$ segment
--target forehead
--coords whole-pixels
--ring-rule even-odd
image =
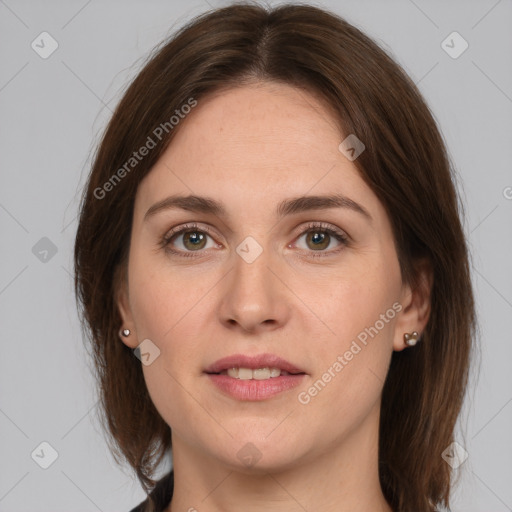
[[[297,156],[295,160],[300,161],[302,153],[314,158],[314,151],[325,152],[327,145],[333,143],[336,149],[341,135],[337,120],[330,111],[325,102],[310,92],[284,84],[263,82],[235,88],[225,89],[216,92],[200,100],[198,106],[185,120],[173,142],[176,146],[184,144],[194,144],[198,146],[196,155],[204,157],[206,148],[212,154],[219,157],[226,155],[225,148],[217,145],[218,140],[228,145],[230,152],[228,156],[236,155],[238,149],[246,156],[252,145],[262,149],[262,143],[271,153],[260,151],[258,157],[261,162],[272,156],[278,156],[281,152],[273,153],[273,147],[278,147],[282,150],[292,150]]]
[[[357,201],[365,201],[369,210],[380,208],[377,199],[361,178],[357,169],[338,149],[343,138],[338,121],[323,101],[312,93],[287,85],[275,83],[259,83],[251,85],[218,91],[198,101],[198,105],[182,121],[174,138],[153,169],[140,184],[137,201],[147,209],[153,203],[172,193],[182,193],[212,196],[228,200],[234,208],[247,206],[249,200],[253,204],[259,199],[276,202],[288,197],[313,194],[342,193]]]

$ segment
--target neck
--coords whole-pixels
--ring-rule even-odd
[[[378,425],[379,407],[354,430],[335,445],[326,447],[321,454],[305,455],[285,469],[269,468],[265,471],[253,472],[239,470],[205,454],[173,433],[174,494],[171,503],[166,512],[188,511],[193,512],[231,512],[242,510],[249,512],[265,510],[271,512],[303,512],[307,510],[321,510],[325,512],[393,512],[382,493],[378,475]]]

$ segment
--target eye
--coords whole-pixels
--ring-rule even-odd
[[[211,240],[210,229],[206,226],[199,229],[197,224],[188,224],[182,226],[178,229],[173,229],[164,236],[161,243],[162,247],[169,252],[178,254],[182,256],[193,256],[193,254],[185,254],[188,253],[199,252],[203,249],[206,249],[219,246],[212,240],[211,246],[207,246],[208,238],[210,238]],[[177,250],[171,247],[177,247]]]
[[[191,257],[198,256],[193,253],[201,253],[203,249],[215,248],[219,248],[220,244],[216,243],[212,237],[210,228],[206,226],[199,227],[196,223],[191,223],[174,228],[167,233],[161,240],[161,245],[167,252],[184,257]],[[329,224],[319,223],[310,223],[305,231],[296,239],[296,243],[305,237],[306,248],[300,247],[299,248],[308,252],[308,256],[317,257],[328,256],[338,252],[344,247],[348,245],[348,239],[347,235],[337,228]],[[337,242],[337,249],[327,250],[333,242]],[[210,244],[208,247],[208,239],[210,239]]]
[[[340,248],[348,244],[348,238],[342,231],[323,223],[310,223],[307,230],[303,232],[297,240],[298,241],[305,237],[306,250],[309,252],[316,252],[319,254],[312,254],[313,257],[322,256],[326,256],[330,254],[339,252]],[[336,249],[327,251],[326,249],[330,247],[332,242],[338,242],[338,249]]]

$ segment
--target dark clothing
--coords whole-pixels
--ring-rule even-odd
[[[174,484],[174,478],[173,471],[172,471],[159,480],[150,495],[154,499],[156,508],[153,509],[149,508],[149,498],[147,498],[129,512],[163,512],[169,505],[172,497]]]

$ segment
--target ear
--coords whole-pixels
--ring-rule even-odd
[[[122,268],[119,268],[116,273],[115,283],[116,295],[116,302],[121,318],[122,322],[120,329],[130,329],[130,335],[125,337],[120,334],[120,338],[124,344],[133,349],[138,347],[136,331],[129,299],[129,293],[126,267]]]
[[[433,271],[429,260],[425,258],[416,262],[415,266],[417,278],[417,285],[413,288],[411,284],[403,284],[400,301],[402,309],[397,317],[393,345],[394,351],[400,351],[407,347],[404,341],[404,334],[417,331],[421,337],[429,320],[431,309],[431,294],[433,282]]]

